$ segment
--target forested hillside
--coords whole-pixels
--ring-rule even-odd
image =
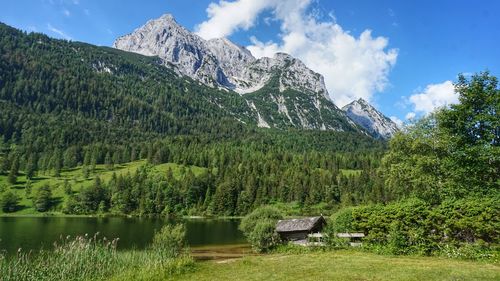
[[[71,196],[51,201],[49,210],[77,213],[94,213],[100,211],[136,214],[198,213],[231,215],[242,214],[261,204],[282,203],[300,208],[322,204],[333,210],[341,205],[385,200],[375,170],[379,165],[385,144],[357,131],[344,132],[286,129],[259,129],[243,98],[235,93],[206,87],[188,78],[179,76],[170,69],[157,63],[156,59],[103,47],[51,39],[41,34],[26,34],[2,24],[0,28],[0,140],[0,185],[6,196],[15,199],[14,209],[24,207],[35,208],[41,177],[54,178],[44,190],[57,194],[58,182],[65,179],[72,188]],[[150,166],[168,162],[206,168],[207,172],[195,178],[187,169],[180,179],[172,179],[165,173],[150,174],[147,167],[136,174],[115,176],[112,180],[95,181],[97,186],[89,187],[81,182],[97,178],[103,174],[96,166],[104,164],[111,173],[116,165],[145,158]],[[78,168],[80,175],[64,178],[64,173]],[[32,193],[19,192],[31,185],[35,186]]]

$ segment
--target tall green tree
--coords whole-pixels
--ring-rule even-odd
[[[451,105],[449,110],[442,110],[437,116],[438,128],[447,139],[449,145],[450,155],[447,170],[454,171],[450,175],[453,184],[462,187],[464,193],[472,189],[478,192],[483,192],[494,187],[500,188],[500,91],[497,78],[486,72],[474,75],[470,78],[460,75],[455,89],[459,94],[459,104]]]
[[[441,200],[448,197],[463,197],[474,193],[481,194],[492,192],[498,192],[500,185],[500,152],[499,148],[500,120],[500,91],[497,85],[497,79],[485,72],[472,76],[469,80],[461,75],[455,89],[459,96],[459,103],[448,108],[443,108],[423,118],[407,128],[407,131],[397,135],[390,141],[390,149],[383,159],[382,172],[385,178],[386,196],[395,199],[413,195],[420,197],[429,202],[437,203]]]
[[[51,207],[53,202],[52,193],[50,186],[47,183],[39,188],[36,194],[33,199],[33,203],[36,210],[40,212],[44,212],[48,211]]]
[[[109,150],[106,154],[105,158],[104,163],[106,167],[106,169],[110,170],[113,169],[113,161],[110,153]]]
[[[11,165],[8,177],[8,182],[11,184],[16,184],[17,182],[17,178],[19,171],[19,156],[16,154],[14,154],[11,163]]]
[[[25,167],[26,173],[26,178],[29,179],[33,179],[34,176],[37,169],[37,161],[34,155],[35,154],[30,154],[26,163],[26,169]]]
[[[10,163],[8,158],[7,155],[2,155],[4,156],[0,157],[0,174],[3,174],[8,172],[10,168]]]
[[[4,212],[12,212],[16,211],[20,199],[17,195],[10,191],[8,191],[3,194],[0,200],[0,206]]]
[[[60,149],[56,149],[54,152],[54,153],[51,158],[51,165],[54,170],[54,176],[59,177],[60,175],[63,163],[62,154]]]

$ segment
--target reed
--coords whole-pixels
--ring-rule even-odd
[[[123,251],[117,251],[118,238],[114,239],[99,238],[97,234],[92,236],[62,237],[54,244],[53,249],[34,252],[25,252],[20,249],[15,256],[8,257],[0,254],[0,281],[61,280],[107,280],[111,279],[122,280],[145,280],[164,279],[174,274],[179,273],[192,266],[194,262],[184,249],[173,255],[171,249],[162,248],[157,249],[152,246],[145,250]],[[158,234],[168,232],[170,228]]]

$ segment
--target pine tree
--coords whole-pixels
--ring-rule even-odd
[[[1,209],[5,212],[12,212],[16,211],[19,201],[19,197],[12,192],[10,191],[8,191],[3,194],[0,200],[0,205]]]
[[[73,193],[72,188],[68,180],[66,178],[64,181],[63,187],[65,194],[69,195]]]
[[[56,149],[53,156],[51,160],[53,169],[54,169],[54,176],[56,177],[60,177],[60,175],[62,167],[62,161],[63,163],[61,151],[58,149]]]
[[[8,182],[13,185],[17,183],[17,178],[19,170],[19,158],[17,154],[16,153],[13,157],[11,166],[10,171],[8,177]]]
[[[34,176],[37,168],[37,162],[34,155],[32,154],[31,153],[26,164],[26,178],[29,179],[33,179]]]
[[[110,152],[108,151],[106,154],[104,162],[106,169],[111,170],[113,169],[113,164]]]
[[[4,174],[8,172],[10,168],[10,164],[9,160],[7,156],[2,156],[4,157],[0,158],[0,174]]]
[[[30,179],[29,178],[26,182],[25,188],[25,192],[26,198],[30,198],[32,191],[32,183]]]
[[[49,185],[47,184],[46,184],[39,188],[39,189],[33,200],[35,209],[40,212],[45,212],[49,210],[52,204],[52,192]]]

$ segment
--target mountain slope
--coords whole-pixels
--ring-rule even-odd
[[[346,113],[348,117],[360,126],[367,130],[370,134],[377,138],[387,139],[393,136],[399,129],[395,123],[376,109],[366,101],[360,98],[360,99],[354,101],[347,105],[342,108]]]
[[[188,76],[209,86],[221,88],[241,94],[246,101],[247,107],[259,127],[274,128],[286,128],[294,127],[304,129],[311,129],[345,131],[356,131],[360,129],[338,108],[331,101],[322,76],[306,67],[300,60],[283,53],[277,53],[271,58],[265,57],[258,59],[254,58],[248,50],[224,38],[205,40],[179,25],[172,16],[167,14],[157,19],[151,20],[130,34],[118,38],[113,45],[116,48],[149,56],[158,56],[165,65],[174,67],[180,74]]]
[[[315,143],[305,141],[303,145],[319,145],[328,147],[342,146],[341,138],[346,139],[358,138],[367,141],[360,132],[336,106],[319,93],[305,93],[289,89],[280,92],[279,73],[275,75],[271,82],[259,91],[241,96],[235,92],[208,87],[185,76],[179,76],[171,66],[165,67],[158,57],[150,57],[106,47],[99,47],[83,43],[53,39],[42,34],[32,33],[28,34],[0,23],[0,117],[0,134],[5,142],[23,143],[28,144],[36,140],[36,151],[96,142],[119,144],[150,140],[175,135],[212,135],[218,138],[237,138],[250,132],[258,125],[287,129],[286,133],[270,129],[265,138],[277,138],[293,146],[297,139],[291,136],[291,123],[310,128],[323,128],[351,133],[344,135],[324,132],[322,139],[330,141],[320,142],[317,138]],[[293,135],[315,135],[316,131],[304,132],[295,129]],[[276,66],[273,71],[279,72],[283,69]]]
[[[179,77],[170,69],[161,65],[157,57],[147,57],[110,48],[93,46],[88,44],[51,39],[43,34],[27,34],[0,23],[0,131],[7,138],[30,134],[34,137],[49,129],[55,139],[61,138],[63,143],[84,142],[110,140],[119,141],[131,138],[146,139],[157,136],[202,133],[215,133],[224,136],[228,131],[236,133],[241,130],[243,123],[251,125],[256,123],[252,113],[241,96],[233,92],[229,93],[207,87],[185,77]]]

